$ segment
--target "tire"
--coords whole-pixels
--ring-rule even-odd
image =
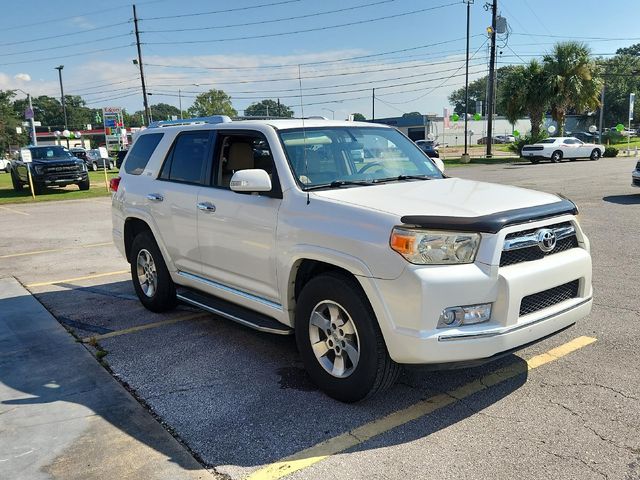
[[[36,195],[40,195],[44,193],[46,187],[42,184],[36,183],[35,182],[33,183],[34,193]]]
[[[17,192],[19,192],[23,190],[24,186],[16,177],[14,172],[12,171],[10,172],[12,183],[13,189]]]
[[[558,151],[553,152],[552,156],[551,157],[551,162],[554,163],[558,163],[562,161],[563,156],[562,152],[557,150]]]
[[[77,184],[80,190],[82,191],[86,191],[90,189],[90,180],[87,176],[87,179]]]
[[[108,164],[108,168],[109,170],[113,170],[114,166],[113,162],[111,161],[109,161]]]
[[[350,403],[359,401],[384,391],[392,385],[402,368],[390,358],[374,313],[364,293],[356,281],[338,273],[325,273],[314,278],[305,285],[298,299],[295,314],[295,327],[296,343],[306,369],[312,380],[328,395],[340,401]],[[318,346],[314,351],[313,344]]]
[[[133,240],[130,252],[132,281],[137,295],[142,304],[149,310],[155,312],[163,312],[171,310],[177,305],[176,290],[158,246],[151,233],[146,231],[138,234]]]
[[[602,156],[600,151],[599,149],[595,149],[591,152],[590,159],[590,160],[595,161],[599,160],[601,157]]]
[[[540,160],[540,159],[537,158],[533,158],[530,160],[532,164],[539,164]]]
[[[98,170],[98,167],[97,162],[92,162],[92,163],[91,167],[94,172]]]

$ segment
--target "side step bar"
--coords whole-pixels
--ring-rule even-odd
[[[228,319],[253,329],[264,332],[282,335],[291,335],[294,331],[289,327],[281,323],[270,317],[205,293],[185,288],[179,288],[177,294],[178,299],[188,304]]]

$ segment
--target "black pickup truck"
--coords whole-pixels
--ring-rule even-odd
[[[31,172],[35,193],[41,193],[45,187],[52,186],[63,187],[72,184],[77,184],[80,190],[89,190],[90,184],[87,168],[84,162],[76,157],[66,148],[59,146],[39,146],[37,147],[28,147],[32,155]],[[16,191],[21,191],[28,182],[27,164],[20,158],[12,162],[11,173],[12,184]]]

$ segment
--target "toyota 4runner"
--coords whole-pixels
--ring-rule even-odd
[[[442,162],[428,158],[413,142],[391,127],[366,123],[308,119],[232,121],[225,117],[213,117],[176,125],[165,121],[141,132],[126,157],[119,178],[112,180],[113,234],[116,245],[130,263],[133,284],[140,300],[150,311],[168,311],[181,301],[267,333],[294,334],[302,360],[313,381],[332,397],[349,402],[358,401],[391,386],[402,364],[466,365],[486,361],[554,334],[589,314],[592,301],[590,245],[578,222],[576,206],[570,201],[552,194],[444,176]]]

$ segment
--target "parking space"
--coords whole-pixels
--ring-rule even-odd
[[[230,479],[320,478],[502,478],[640,479],[640,336],[637,325],[640,314],[640,249],[637,238],[640,231],[640,190],[629,185],[635,159],[615,158],[592,162],[492,165],[450,169],[449,175],[521,186],[567,195],[580,206],[580,221],[592,242],[595,296],[593,313],[574,327],[518,353],[474,369],[435,372],[421,367],[407,368],[391,391],[355,406],[338,403],[318,391],[305,374],[293,338],[260,333],[185,306],[167,314],[154,314],[144,309],[135,297],[126,263],[111,243],[110,203],[106,199],[0,206],[0,276],[14,275],[67,329],[84,341],[87,348],[101,357],[115,375],[206,467]]]

